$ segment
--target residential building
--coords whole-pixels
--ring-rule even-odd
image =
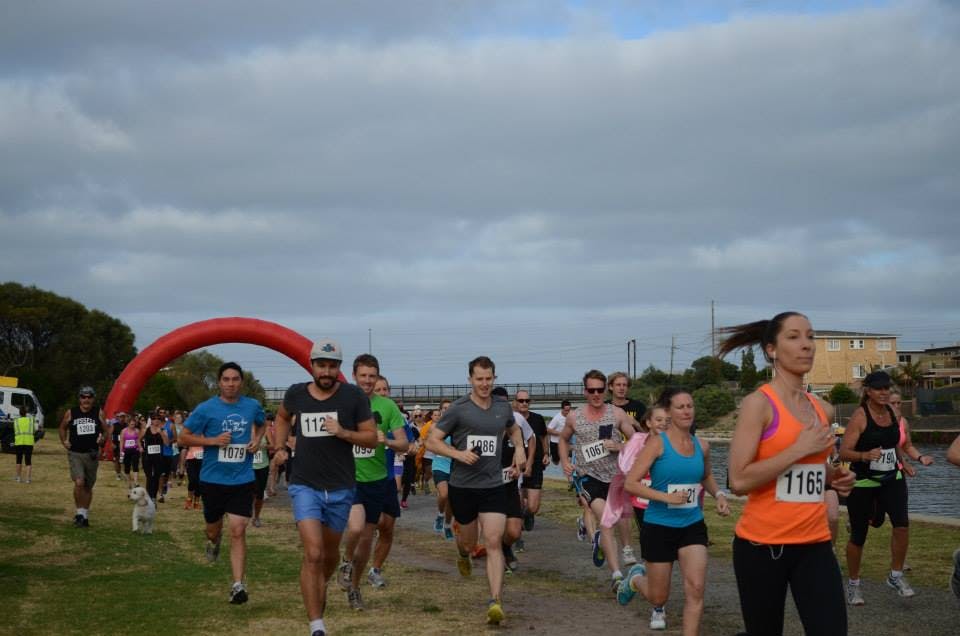
[[[884,333],[872,333],[848,331],[818,331],[815,337],[816,349],[814,365],[806,379],[808,385],[815,391],[825,391],[840,383],[848,384],[853,388],[858,388],[862,380],[872,369],[892,367],[898,365],[897,335]]]

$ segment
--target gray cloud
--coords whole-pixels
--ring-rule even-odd
[[[479,346],[496,351],[516,369],[567,380],[583,366],[622,366],[622,341],[642,334],[649,361],[666,362],[671,333],[682,333],[684,361],[708,351],[706,306],[715,297],[727,322],[751,319],[791,306],[825,318],[821,328],[896,330],[949,340],[960,338],[957,305],[943,285],[960,273],[955,243],[960,182],[960,77],[956,14],[942,4],[918,3],[831,15],[752,15],[625,40],[591,28],[562,37],[534,38],[521,30],[587,24],[591,17],[532,3],[504,5],[421,3],[414,12],[379,14],[360,35],[347,24],[369,6],[326,11],[322,25],[261,10],[231,11],[207,3],[188,21],[181,5],[97,20],[116,6],[94,3],[85,17],[66,9],[55,19],[33,4],[0,30],[0,51],[21,62],[0,78],[0,234],[14,236],[3,278],[41,285],[129,319],[142,346],[181,322],[217,315],[268,315],[312,334],[328,330],[365,347],[367,327],[374,329],[403,379],[441,381]],[[40,57],[29,57],[27,42],[54,38],[76,26]],[[506,34],[465,32],[474,16],[483,24],[510,24]],[[217,36],[201,37],[216,17],[222,18]]]

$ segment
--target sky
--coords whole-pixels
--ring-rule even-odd
[[[53,291],[115,316],[133,328],[140,350],[176,327],[218,316],[245,316],[274,321],[311,338],[339,339],[348,359],[371,348],[392,384],[466,382],[468,359],[488,354],[503,382],[576,381],[589,368],[625,370],[628,340],[637,340],[637,367],[682,368],[711,350],[711,300],[717,327],[770,317],[787,308],[807,313],[816,328],[899,334],[900,349],[960,342],[960,249],[960,7],[950,1],[569,1],[251,2],[233,1],[141,3],[65,0],[0,5],[0,278]],[[211,350],[254,371],[267,387],[302,381],[304,370],[271,349],[224,344]]]

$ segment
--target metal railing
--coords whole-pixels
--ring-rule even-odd
[[[407,404],[422,402],[430,404],[438,403],[443,400],[454,400],[469,393],[471,389],[470,384],[418,384],[414,385],[398,385],[391,387],[391,399]],[[577,382],[551,382],[498,384],[506,389],[512,398],[518,390],[526,390],[535,401],[583,400],[582,382]],[[266,401],[275,403],[282,401],[287,387],[265,387]]]

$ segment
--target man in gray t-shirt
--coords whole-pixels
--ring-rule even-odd
[[[457,541],[459,556],[457,565],[462,576],[469,576],[472,570],[470,555],[477,542],[479,520],[487,553],[486,571],[491,595],[487,612],[487,622],[497,624],[504,619],[501,600],[504,559],[501,546],[506,522],[506,500],[501,463],[504,431],[508,432],[514,445],[514,459],[510,477],[515,480],[523,470],[526,460],[521,432],[515,425],[511,405],[506,400],[491,395],[495,378],[495,366],[489,358],[482,356],[470,362],[468,367],[471,393],[453,403],[437,424],[432,427],[425,442],[427,450],[453,459],[449,487],[449,501],[455,518],[460,525]],[[452,445],[443,442],[447,434],[451,437]]]

